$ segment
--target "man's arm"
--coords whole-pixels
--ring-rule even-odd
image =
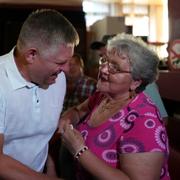
[[[11,157],[4,154],[3,153],[3,148],[4,138],[3,134],[0,134],[0,179],[17,180],[53,180],[58,180],[58,178],[51,177],[41,173],[39,173],[31,169],[24,165],[20,162],[12,158]]]

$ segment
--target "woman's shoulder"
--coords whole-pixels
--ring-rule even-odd
[[[132,101],[129,106],[131,110],[132,109],[135,110],[139,115],[140,116],[153,116],[161,120],[159,111],[155,104],[151,99],[149,96],[148,96],[143,92],[142,92],[138,94]]]
[[[138,96],[135,96],[133,100],[131,102],[131,106],[139,107],[144,108],[148,107],[148,108],[150,107],[155,108],[156,106],[155,104],[150,97],[143,92],[140,93],[136,95]]]

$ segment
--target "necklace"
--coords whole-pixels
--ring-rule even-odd
[[[119,99],[120,100],[115,100],[105,97],[107,98],[104,98],[92,114],[89,120],[89,125],[95,127],[101,124],[111,117],[116,113],[124,106],[128,104],[131,98],[128,97]]]
[[[122,107],[122,106],[126,104],[126,102],[130,99],[128,96],[128,98],[117,100],[109,99],[105,99],[101,102],[100,106],[102,113],[104,111],[116,109],[118,108],[118,109]]]

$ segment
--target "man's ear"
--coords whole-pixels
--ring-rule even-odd
[[[33,48],[30,49],[29,49],[25,52],[25,56],[27,63],[28,63],[32,64],[37,57],[37,49]]]
[[[133,90],[134,90],[141,85],[142,81],[143,80],[134,80],[136,81],[132,80],[134,81],[131,83],[130,89]]]

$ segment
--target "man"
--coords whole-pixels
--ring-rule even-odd
[[[106,53],[106,47],[107,41],[111,38],[115,36],[115,34],[111,34],[113,35],[104,35],[101,40],[102,41],[95,41],[90,44],[90,49],[94,51],[96,53],[92,53],[92,55],[90,56],[94,57],[90,60],[92,61],[88,61],[88,67],[92,67],[90,68],[88,68],[88,73],[90,76],[95,78],[96,79],[98,78],[99,66],[99,57],[103,57]]]
[[[106,55],[106,47],[107,41],[115,36],[115,34],[110,35],[106,34],[108,35],[104,35],[101,40],[102,41],[95,41],[90,44],[90,47],[91,49],[96,51],[99,57],[101,57],[105,55]]]
[[[48,143],[53,134],[56,130],[63,103],[66,88],[64,72],[68,71],[68,62],[74,52],[74,48],[79,42],[79,37],[77,32],[69,21],[57,11],[49,9],[44,9],[35,11],[27,18],[22,27],[16,45],[10,53],[0,57],[0,80],[1,84],[0,89],[0,170],[0,179],[36,180],[57,179],[56,177],[49,177],[42,173],[47,158],[48,150]]]
[[[96,80],[84,74],[84,63],[82,58],[79,54],[75,53],[72,57],[69,62],[69,71],[67,74],[67,92],[65,98],[63,110],[67,110],[68,108],[79,104],[86,100],[95,90],[96,88]]]
[[[158,88],[155,82],[154,82],[150,84],[149,84],[144,91],[147,95],[149,95],[159,109],[161,115],[165,122],[166,123],[167,123],[168,117],[168,115],[162,100],[160,95],[159,92]],[[100,57],[106,56],[106,47],[107,41],[115,36],[115,34],[111,34],[113,35],[105,35],[103,36],[101,41],[95,41],[91,43],[90,48],[95,51],[98,55]]]

